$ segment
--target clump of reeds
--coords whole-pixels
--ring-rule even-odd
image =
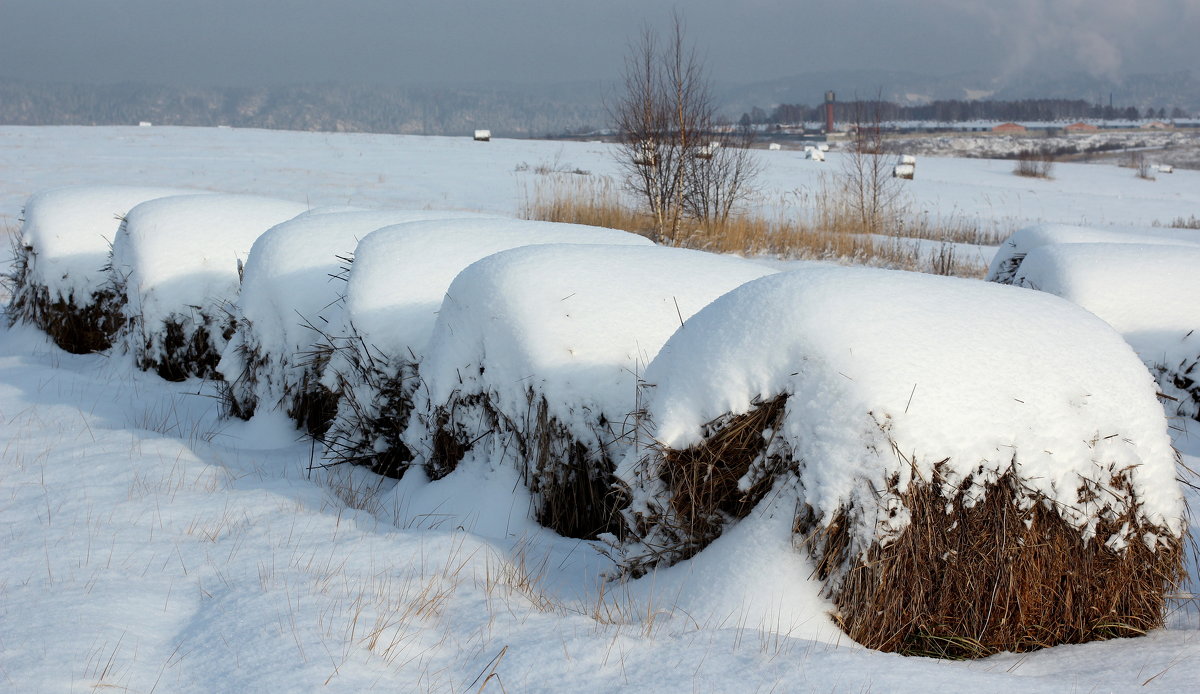
[[[958,276],[983,277],[987,265],[980,259],[960,257],[948,267],[906,238],[993,246],[1006,234],[999,229],[984,229],[964,219],[944,219],[899,214],[882,225],[882,235],[869,234],[842,189],[834,185],[822,185],[773,214],[735,214],[720,220],[685,220],[675,238],[675,245],[714,252],[805,259],[817,259],[921,271],[949,271]],[[523,205],[522,213],[525,218],[608,227],[653,236],[653,219],[623,204],[618,189],[610,179],[588,176],[539,179]],[[794,212],[795,207],[806,211],[801,215]]]
[[[1020,150],[1017,156],[1017,162],[1014,169],[1014,174],[1020,176],[1034,178],[1051,179],[1055,160],[1054,154],[1046,150],[1032,149]]]
[[[99,290],[84,298],[68,297],[52,298],[48,287],[30,281],[30,266],[35,260],[35,251],[13,235],[11,269],[0,278],[11,298],[6,310],[11,325],[20,322],[31,324],[43,330],[61,348],[71,353],[82,354],[102,351],[111,347],[113,337],[125,322],[122,316],[107,309],[113,298],[107,289]]]

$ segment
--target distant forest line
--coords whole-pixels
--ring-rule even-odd
[[[1140,110],[1134,106],[1120,107],[1094,104],[1083,100],[1061,99],[1022,99],[1018,100],[939,100],[919,105],[904,105],[886,101],[851,101],[834,103],[835,120],[839,122],[908,121],[956,122],[973,121],[1058,121],[1091,119],[1122,120],[1188,118],[1188,114],[1180,108],[1150,107]],[[739,119],[742,124],[790,124],[820,122],[825,121],[825,105],[780,104],[769,111],[756,107]]]
[[[600,83],[531,87],[515,85],[449,86],[395,86],[327,84],[235,88],[167,86],[130,83],[99,85],[35,83],[0,78],[0,125],[134,125],[142,121],[158,125],[242,127],[306,131],[460,135],[487,128],[500,137],[538,137],[589,134],[606,131],[611,120],[604,102],[612,97],[612,86]],[[835,118],[840,122],[885,121],[1052,121],[1093,119],[1180,118],[1189,116],[1181,108],[1103,106],[1076,99],[1023,99],[1019,100],[939,100],[920,105],[905,105],[887,101],[848,101],[835,103]],[[761,125],[824,121],[824,105],[783,104],[767,108],[754,107],[737,121]]]

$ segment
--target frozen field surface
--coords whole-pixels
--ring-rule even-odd
[[[562,538],[530,523],[522,496],[484,495],[467,482],[438,486],[413,473],[398,483],[349,467],[312,468],[312,449],[281,415],[269,413],[246,422],[220,420],[212,386],[195,379],[171,384],[106,355],[68,355],[31,327],[0,327],[0,692],[301,692],[305,691],[506,692],[1021,692],[1200,691],[1200,612],[1196,598],[1176,600],[1166,627],[1144,636],[959,663],[866,651],[830,629],[820,599],[804,591],[803,563],[764,564],[781,553],[774,535],[730,532],[706,551],[707,557],[625,584],[603,582],[612,565],[593,543]],[[165,185],[280,197],[316,207],[341,205],[515,213],[541,161],[608,174],[617,168],[607,145],[173,128],[22,128],[0,127],[0,224],[15,228],[24,199],[37,190],[77,184]],[[1011,175],[1012,162],[921,158],[912,192],[917,202],[948,214],[975,214],[1013,227],[1035,222],[1144,226],[1200,210],[1200,175],[1182,171],[1149,184],[1116,167],[1057,165],[1055,181],[1030,181]],[[779,195],[816,182],[823,169],[790,151],[775,153],[764,180]],[[1200,470],[1200,424],[1174,420],[1173,441],[1187,467]],[[1198,593],[1194,556],[1183,594]],[[1188,505],[1200,509],[1200,493],[1187,489]]]

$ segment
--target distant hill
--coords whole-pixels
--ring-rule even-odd
[[[608,118],[603,106],[604,85],[592,84],[551,85],[534,88],[510,85],[492,85],[455,87],[322,84],[251,88],[186,87],[127,83],[108,85],[45,84],[0,78],[0,125],[121,125],[149,121],[157,125],[228,126],[295,130],[453,135],[466,134],[477,128],[486,128],[501,136],[538,136],[590,131],[604,126]]]

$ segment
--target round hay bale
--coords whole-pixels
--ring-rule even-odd
[[[693,555],[764,497],[778,513],[794,508],[794,547],[807,555],[844,631],[865,646],[902,653],[968,657],[1142,633],[1162,623],[1165,596],[1183,576],[1184,510],[1172,449],[1152,378],[1120,336],[1096,317],[1057,297],[973,281],[870,269],[821,268],[762,278],[731,292],[694,316],[665,346],[646,372],[646,407],[639,429],[646,452],[626,459],[617,473],[632,491],[625,567],[633,573]]]
[[[255,239],[270,227],[305,212],[306,207],[299,203],[246,195],[214,194],[160,198],[143,203],[130,210],[114,240],[110,272],[114,296],[114,311],[119,310],[125,322],[116,339],[143,370],[154,370],[165,379],[178,381],[192,376],[219,378],[216,366],[227,341],[233,336],[234,323],[229,308],[238,295],[242,265]]]
[[[612,471],[630,444],[631,414],[637,407],[637,375],[683,321],[724,292],[775,270],[737,258],[675,248],[572,245],[538,245],[506,251],[482,259],[462,271],[448,289],[418,374],[423,386],[417,393],[414,421],[405,437],[420,450],[422,440],[434,444],[422,457],[432,478],[444,477],[468,459],[485,474],[499,465],[518,470],[534,497],[534,514],[539,523],[569,537],[591,537],[618,529],[615,513],[621,494],[614,494]]]
[[[112,292],[105,268],[108,264],[111,243],[124,215],[133,207],[147,200],[192,192],[182,189],[124,186],[72,186],[39,192],[30,197],[24,206],[22,227],[14,242],[12,272],[5,278],[12,296],[7,311],[10,321],[31,323],[42,329],[64,350],[79,354],[101,351],[111,346],[112,338],[122,324],[121,314],[110,311]]]
[[[1028,253],[1013,278],[1013,284],[1054,294],[1081,306],[1105,321],[1121,334],[1156,377],[1160,387],[1168,397],[1168,408],[1180,415],[1200,418],[1200,388],[1197,384],[1196,362],[1200,357],[1200,336],[1196,336],[1200,319],[1200,246],[1187,246],[1098,243],[1073,243],[1038,246]]]
[[[320,381],[338,398],[337,412],[324,438],[331,459],[365,465],[390,476],[402,475],[414,453],[401,438],[412,409],[412,396],[417,387],[417,366],[425,350],[447,289],[460,270],[491,253],[531,244],[566,243],[649,245],[648,239],[621,231],[578,225],[509,219],[475,218],[419,221],[382,228],[365,236],[356,248],[349,275],[340,327],[330,331],[328,344],[331,354]],[[432,442],[422,442],[421,448],[429,449]]]
[[[1193,230],[1149,227],[1102,229],[1062,224],[1040,224],[1018,230],[1002,243],[991,261],[986,280],[1011,285],[1026,255],[1035,248],[1052,244],[1099,243],[1200,246],[1200,234]]]

